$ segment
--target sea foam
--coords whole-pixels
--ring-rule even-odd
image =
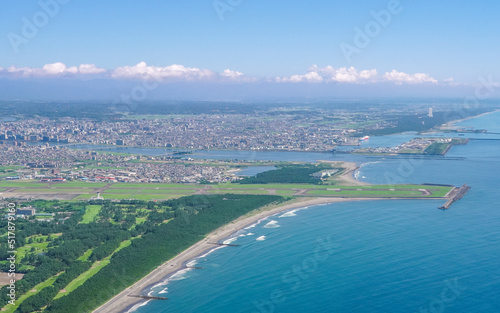
[[[296,210],[292,210],[292,211],[287,212],[279,216],[279,218],[291,217],[296,216],[295,211],[296,213]]]
[[[280,224],[279,226],[278,221],[273,220],[269,222],[263,227],[266,228],[276,228],[280,227]]]
[[[152,300],[148,300],[142,303],[139,303],[130,308],[126,313],[130,313],[134,312],[141,307],[146,305]]]
[[[279,218],[292,217],[296,216],[298,211],[304,210],[310,208],[307,206],[305,207],[296,209],[286,212],[283,214],[279,216]]]
[[[233,237],[228,239],[227,238],[224,242],[223,240],[223,244],[227,245],[232,243],[238,239],[238,237]]]
[[[251,229],[255,227],[261,223],[263,221],[267,220],[268,218],[269,217],[265,217],[261,219],[260,219],[254,223],[244,228],[243,230],[246,230]]]
[[[158,292],[158,294],[164,294],[168,293],[168,287],[167,287],[162,290],[163,291]]]

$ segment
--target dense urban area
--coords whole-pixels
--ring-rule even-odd
[[[459,140],[450,138],[414,140],[395,148],[355,148],[372,135],[411,131],[423,132],[460,117],[448,114],[449,107],[443,106],[438,110],[426,105],[412,106],[411,109],[383,105],[378,109],[355,106],[355,110],[347,105],[277,105],[264,108],[231,104],[213,105],[209,111],[202,104],[172,105],[169,110],[173,114],[165,114],[165,108],[146,104],[142,107],[127,108],[123,113],[115,106],[102,105],[99,118],[89,113],[76,114],[63,105],[25,104],[25,112],[10,111],[11,105],[3,103],[0,112],[12,112],[0,122],[0,179],[53,181],[76,180],[84,181],[189,183],[202,182],[220,183],[238,180],[233,167],[218,161],[202,162],[191,159],[189,155],[197,150],[278,151],[323,152],[346,152],[370,154],[444,154],[452,144],[464,144]],[[129,147],[165,149],[163,154],[152,156],[99,152],[94,148],[101,147]],[[480,114],[488,109],[469,110],[468,115]],[[85,112],[92,112],[96,109],[95,104],[89,104],[86,108]],[[41,107],[46,109],[41,116],[31,116]],[[338,149],[345,146],[357,149]]]

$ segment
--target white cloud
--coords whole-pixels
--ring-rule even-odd
[[[25,76],[29,76],[33,75],[38,71],[43,71],[40,69],[29,68],[27,67],[17,68],[14,66],[10,66],[3,71],[10,74]]]
[[[255,78],[246,76],[241,72],[228,69],[225,70],[221,73],[217,73],[213,71],[206,69],[193,68],[175,64],[173,65],[163,67],[149,66],[144,62],[141,62],[133,66],[126,66],[117,68],[110,74],[114,78],[119,78],[130,79],[135,78],[144,79],[153,78],[157,80],[185,80],[189,81],[206,80],[210,80],[214,81],[221,80],[229,80],[243,82],[252,82],[258,80]]]
[[[99,75],[110,78],[119,79],[143,79],[153,78],[157,80],[176,81],[223,81],[246,82],[266,81],[266,79],[259,79],[255,77],[247,76],[238,71],[227,69],[220,73],[210,70],[191,67],[175,64],[163,67],[150,66],[143,62],[130,66],[119,67],[109,71],[92,64],[82,64],[78,66],[68,66],[60,62],[47,64],[40,68],[10,66],[6,68],[0,67],[1,76],[22,77],[75,77],[89,75]],[[276,77],[272,81],[279,82],[302,83],[334,83],[357,84],[379,83],[386,82],[398,84],[406,84],[439,83],[436,79],[427,74],[421,73],[410,74],[393,70],[380,76],[376,69],[364,70],[359,70],[353,67],[347,67],[335,68],[331,66],[321,67],[314,65],[304,74],[298,74],[287,77]],[[443,81],[444,84],[457,85],[452,78]]]
[[[404,84],[439,83],[436,79],[427,74],[420,73],[410,74],[394,70],[386,73],[382,76],[379,76],[376,69],[366,70],[359,70],[353,67],[347,67],[335,68],[331,66],[320,68],[314,65],[308,69],[308,73],[300,75],[294,75],[282,78],[280,77],[276,78],[276,82],[292,82],[296,83],[300,82],[321,83],[346,83],[359,84],[383,82],[390,82],[398,84]]]
[[[316,83],[323,82],[324,79],[316,72],[309,72],[309,73],[302,75],[294,75],[288,78],[281,78],[283,79],[278,78],[278,81],[287,82],[295,82],[293,83],[302,82],[312,82]]]
[[[377,71],[376,69],[372,69],[370,70],[362,70],[360,73],[360,77],[363,79],[370,79],[377,76]]]
[[[385,73],[384,78],[386,81],[393,82],[397,84],[401,84],[406,83],[410,84],[433,83],[439,83],[436,79],[427,74],[421,73],[410,74],[396,71],[395,69],[390,72]]]
[[[364,83],[372,81],[376,77],[377,73],[376,69],[359,71],[353,67],[348,68],[344,67],[337,69],[331,66],[328,66],[323,68],[319,68],[315,65],[313,65],[306,74],[300,75],[294,75],[290,77],[281,78],[277,78],[277,82],[309,82],[316,83],[327,82],[350,83]]]
[[[40,73],[48,75],[57,75],[69,73],[74,74],[78,72],[78,68],[74,66],[68,68],[65,64],[58,62],[57,63],[49,64],[44,65],[41,72]]]
[[[112,77],[117,78],[137,78],[176,79],[195,80],[212,78],[216,76],[215,72],[208,70],[195,68],[191,68],[176,64],[164,67],[148,66],[145,62],[141,62],[136,65],[120,67],[116,69],[112,72]]]
[[[227,69],[222,73],[219,74],[223,77],[232,78],[230,79],[235,79],[243,76],[243,73],[236,71],[234,71]]]
[[[101,68],[97,68],[96,65],[92,64],[81,64],[79,67],[79,72],[82,74],[97,74],[106,72],[106,70]]]
[[[94,74],[103,73],[107,71],[104,69],[98,68],[93,64],[83,64],[78,67],[74,66],[68,67],[64,64],[60,62],[55,62],[57,63],[47,64],[40,68],[23,67],[19,68],[11,66],[6,69],[0,68],[0,72],[5,73],[16,76],[28,77],[53,76],[71,75],[84,74]]]

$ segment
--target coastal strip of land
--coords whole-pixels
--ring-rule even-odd
[[[229,238],[239,230],[267,217],[284,211],[322,204],[350,201],[385,199],[448,199],[453,186],[433,184],[407,185],[373,185],[357,181],[354,175],[359,168],[358,164],[350,162],[324,161],[317,166],[307,165],[302,168],[295,164],[277,171],[274,176],[266,175],[250,182],[246,181],[221,184],[138,183],[84,182],[77,181],[55,182],[21,181],[0,181],[0,197],[16,198],[27,205],[42,202],[37,208],[38,212],[32,212],[35,218],[47,221],[54,219],[53,215],[45,212],[43,202],[52,199],[62,199],[73,200],[69,212],[85,211],[81,224],[90,223],[98,219],[110,220],[104,213],[109,213],[111,202],[143,203],[144,201],[172,199],[173,203],[166,210],[159,222],[175,217],[175,204],[182,204],[182,198],[188,196],[199,197],[203,195],[217,198],[220,202],[241,197],[266,196],[277,201],[263,201],[245,209],[246,202],[239,205],[222,205],[216,213],[227,210],[230,216],[218,215],[221,220],[214,226],[198,232],[197,236],[174,250],[151,248],[147,253],[137,254],[125,253],[129,261],[139,262],[142,257],[154,252],[163,252],[152,261],[148,257],[149,266],[134,276],[125,264],[118,265],[131,276],[124,276],[128,280],[112,290],[110,288],[102,292],[100,301],[89,302],[85,310],[92,310],[108,299],[111,299],[94,312],[127,312],[149,300],[148,295],[154,285],[162,285],[171,275],[187,267],[188,262],[218,247],[224,239]],[[53,302],[61,307],[61,301],[79,303],[78,297],[86,291],[89,301],[92,297],[92,292],[88,285],[83,284],[82,290],[69,291],[69,295],[60,297]],[[117,223],[126,222],[138,225],[147,220],[149,215],[139,217],[132,214],[133,220],[112,216],[111,220]],[[110,270],[91,273],[91,283],[102,277],[115,277],[110,274]],[[295,173],[292,181],[282,180],[284,170]],[[126,207],[119,209],[121,213],[131,214]],[[150,213],[162,207],[157,208],[153,205]],[[317,181],[310,182],[313,174]],[[99,210],[105,211],[99,218]],[[107,284],[108,280],[104,279],[101,284]],[[88,257],[90,252],[82,250]],[[160,243],[164,237],[157,237]]]
[[[440,126],[439,128],[442,130],[447,130],[457,128],[459,127],[456,124],[469,120],[475,119],[484,116],[495,113],[500,112],[500,110],[496,109],[496,110],[489,111],[481,114],[472,116],[466,117],[462,119],[454,120]]]
[[[168,261],[159,266],[149,274],[117,295],[100,307],[93,311],[95,313],[111,313],[126,312],[130,310],[134,307],[144,303],[148,300],[128,296],[143,294],[151,287],[166,280],[167,278],[180,270],[184,269],[187,262],[200,256],[215,248],[213,242],[219,242],[229,237],[238,231],[247,227],[265,218],[285,211],[317,205],[350,201],[381,200],[381,198],[328,198],[324,197],[320,198],[310,198],[302,197],[274,206],[267,206],[243,216],[211,233],[203,239]],[[393,199],[408,199],[406,198],[390,198]]]
[[[371,184],[355,179],[355,175],[356,171],[362,167],[360,165],[354,162],[338,161],[331,161],[321,160],[318,162],[330,163],[334,165],[332,166],[337,166],[343,168],[343,172],[339,175],[335,177],[336,183],[340,185],[356,186],[369,185]]]

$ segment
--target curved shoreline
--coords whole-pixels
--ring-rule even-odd
[[[495,110],[479,114],[479,115],[467,117],[462,119],[452,121],[444,124],[439,127],[441,129],[451,129],[459,127],[457,124],[468,120],[474,119],[491,114],[495,113],[500,112],[500,109],[495,109]]]
[[[198,242],[156,268],[146,276],[124,290],[93,311],[95,313],[110,313],[133,312],[138,307],[146,304],[149,300],[131,297],[129,295],[137,295],[149,290],[154,286],[162,283],[181,270],[185,269],[187,263],[217,248],[209,242],[219,242],[231,237],[237,232],[261,220],[285,211],[303,208],[311,206],[341,202],[383,200],[410,200],[419,199],[436,200],[436,198],[400,198],[382,197],[378,198],[374,197],[352,197],[347,198],[333,197],[299,197],[277,205],[271,205],[263,207],[248,213],[208,234],[204,239]],[[360,168],[357,163],[340,161],[345,169],[343,173],[337,177],[339,182],[347,183],[351,185],[371,185],[358,180],[354,177],[354,173]],[[332,163],[332,161],[318,161],[321,162],[327,162]]]
[[[322,198],[299,198],[277,205],[264,207],[245,215],[207,235],[204,239],[198,242],[176,256],[161,265],[134,284],[130,286],[93,311],[95,313],[112,313],[127,312],[137,305],[144,304],[149,300],[129,297],[130,294],[140,294],[151,287],[164,281],[180,270],[184,269],[186,263],[214,249],[214,245],[208,242],[218,242],[230,237],[236,232],[249,226],[263,219],[281,212],[310,206],[340,202],[375,200],[382,200],[379,198],[341,198],[326,197]]]
[[[335,177],[335,180],[338,184],[350,186],[356,186],[371,185],[370,183],[364,182],[356,179],[355,174],[362,166],[354,162],[342,161],[318,160],[317,162],[329,163],[335,166],[338,166],[344,168],[344,171]]]

